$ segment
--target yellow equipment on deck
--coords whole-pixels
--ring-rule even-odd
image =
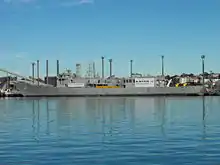
[[[120,86],[96,86],[96,88],[120,88]]]
[[[178,83],[174,86],[179,87],[185,86],[184,87],[188,85],[187,83]]]

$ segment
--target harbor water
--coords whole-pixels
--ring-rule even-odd
[[[129,98],[118,97],[112,98],[108,97],[104,98],[20,98],[0,99],[0,165],[70,165],[74,164],[81,165],[89,165],[93,164],[104,165],[122,165],[126,164],[145,165],[175,165],[179,164],[206,165],[215,165],[220,164],[220,97],[127,97]]]

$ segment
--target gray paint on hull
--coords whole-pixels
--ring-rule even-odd
[[[202,86],[190,87],[191,86],[185,87],[153,87],[145,88],[147,87],[127,88],[111,88],[107,89],[95,88],[76,88],[60,87],[42,86],[38,86],[33,84],[29,84],[24,82],[17,82],[16,85],[22,95],[27,97],[30,96],[45,96],[49,97],[50,96],[54,97],[63,96],[154,96],[173,95],[171,96],[180,95],[184,96],[187,95],[203,95],[201,91],[202,90]]]

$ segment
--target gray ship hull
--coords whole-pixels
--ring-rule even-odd
[[[76,97],[83,96],[165,96],[169,95],[174,96],[184,96],[189,95],[194,96],[205,95],[202,91],[203,87],[202,86],[198,86],[176,87],[144,87],[122,88],[107,88],[109,89],[103,88],[75,88],[61,87],[57,87],[42,85],[38,86],[34,84],[23,82],[16,82],[16,87],[21,92],[19,93],[25,97],[53,97],[66,96],[64,97],[71,96],[78,96]]]

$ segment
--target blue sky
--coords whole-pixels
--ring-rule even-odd
[[[219,63],[220,59],[220,35],[219,31],[220,27],[220,0],[92,0],[4,0],[0,0],[0,45],[1,67],[27,75],[31,72],[30,67],[30,62],[39,59],[41,62],[41,74],[44,75],[45,66],[45,59],[49,60],[51,74],[56,73],[56,59],[60,60],[61,69],[69,68],[75,71],[75,64],[81,62],[84,72],[90,62],[96,62],[96,69],[100,74],[101,68],[101,56],[113,59],[113,73],[120,76],[129,74],[129,59],[134,60],[134,71],[146,74],[160,74],[161,70],[161,63],[160,56],[165,55],[165,70],[167,74],[177,74],[185,72],[196,73],[200,72],[201,68],[201,64],[200,55],[206,54],[206,71],[220,72],[220,67]],[[109,68],[106,60],[106,75]]]

